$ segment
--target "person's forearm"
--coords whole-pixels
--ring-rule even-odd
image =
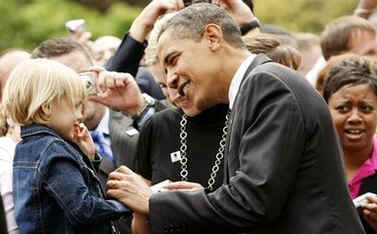
[[[144,43],[145,40],[150,31],[153,29],[153,24],[151,24],[147,22],[145,22],[145,20],[140,17],[136,18],[129,31],[129,35],[136,40],[141,43]]]
[[[135,77],[141,60],[144,54],[145,45],[136,40],[131,36],[127,33],[118,49],[114,55],[109,61],[106,66],[106,70],[111,71],[130,73],[131,75]]]

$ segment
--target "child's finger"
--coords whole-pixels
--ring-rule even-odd
[[[74,124],[74,134],[73,139],[76,140],[78,139],[80,129],[78,128],[80,128],[78,124]]]

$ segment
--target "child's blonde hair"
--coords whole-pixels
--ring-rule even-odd
[[[30,59],[18,65],[12,72],[9,79],[6,84],[3,95],[3,104],[10,118],[16,123],[22,124],[39,123],[46,123],[49,119],[49,115],[42,110],[42,105],[53,105],[65,99],[69,104],[73,106],[85,100],[86,96],[85,84],[79,77],[77,73],[64,65],[57,62],[45,59]]]

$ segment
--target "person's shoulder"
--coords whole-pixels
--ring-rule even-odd
[[[164,131],[170,128],[175,123],[179,122],[181,114],[179,110],[170,107],[165,109],[154,114],[153,115],[145,125],[142,129],[141,132],[145,133],[150,134],[151,131],[155,132]]]
[[[255,68],[251,74],[251,75],[258,76],[274,77],[280,79],[291,79],[306,80],[304,79],[306,78],[296,71],[288,67],[275,62],[270,62],[259,65]]]
[[[49,139],[49,142],[41,153],[42,158],[47,158],[45,159],[51,160],[59,158],[65,158],[77,161],[81,156],[79,149],[72,144],[65,140],[58,138],[51,138],[53,139]]]
[[[280,64],[273,62],[269,62],[271,63],[266,63],[259,66],[249,74],[246,81],[255,84],[264,85],[264,88],[275,88],[279,87],[286,90],[290,93],[301,94],[299,93],[304,93],[307,95],[311,95],[317,96],[314,89],[306,79],[298,72],[292,69]],[[264,90],[260,90],[261,92]]]
[[[167,108],[154,114],[151,118],[152,123],[153,122],[169,121],[175,121],[175,120],[180,118],[181,114],[179,110],[174,108],[168,107],[170,108]]]

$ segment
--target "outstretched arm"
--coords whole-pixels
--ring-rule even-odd
[[[129,31],[125,36],[120,46],[113,57],[110,60],[106,66],[107,71],[113,71],[129,73],[133,76],[136,76],[138,69],[139,64],[144,54],[145,45],[144,44],[147,36],[152,29],[157,19],[162,15],[166,13],[179,10],[183,8],[183,0],[154,0],[148,5],[147,5],[137,18],[134,21]]]

